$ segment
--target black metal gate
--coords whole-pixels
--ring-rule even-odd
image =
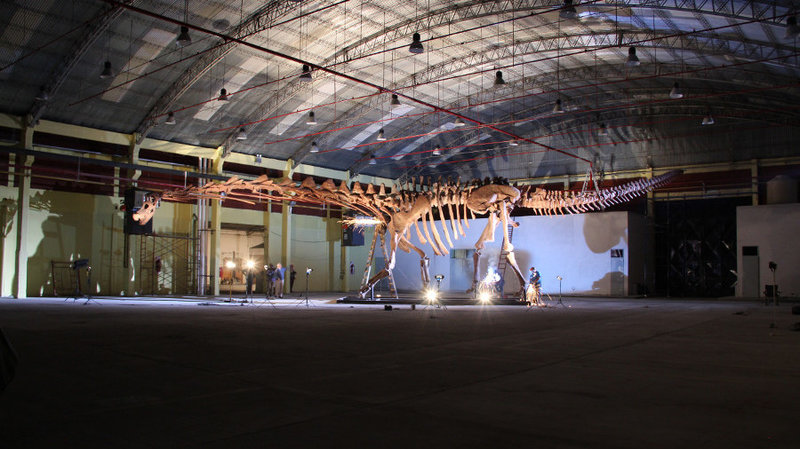
[[[656,203],[655,231],[656,255],[656,289],[659,294],[670,296],[691,297],[717,297],[734,295],[734,285],[737,279],[735,272],[737,268],[736,251],[736,206],[749,205],[751,201],[749,197],[694,200],[661,201]]]

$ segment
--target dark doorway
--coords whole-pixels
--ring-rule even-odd
[[[656,276],[656,290],[660,295],[686,297],[710,297],[733,296],[737,265],[736,254],[736,206],[752,204],[750,198],[741,198],[665,201],[657,202],[655,210]]]

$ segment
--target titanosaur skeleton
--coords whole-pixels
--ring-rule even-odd
[[[513,186],[501,179],[474,180],[466,183],[451,180],[415,178],[400,186],[395,186],[390,193],[382,183],[378,188],[371,184],[364,186],[355,181],[350,188],[344,180],[337,187],[333,180],[327,179],[319,185],[309,176],[300,183],[287,178],[271,179],[265,175],[253,180],[243,180],[235,176],[222,183],[214,183],[149,194],[133,218],[141,224],[148,223],[161,200],[188,201],[202,198],[223,200],[228,199],[251,203],[261,200],[293,201],[341,206],[363,216],[371,217],[376,224],[376,236],[389,237],[390,248],[385,267],[372,277],[362,283],[359,294],[364,297],[378,281],[390,275],[395,265],[396,252],[398,248],[406,252],[415,251],[420,257],[422,282],[425,287],[429,284],[429,259],[423,250],[410,242],[411,226],[422,245],[429,244],[436,256],[449,254],[448,248],[453,248],[453,239],[465,236],[464,228],[469,228],[469,220],[475,218],[475,214],[488,214],[488,223],[475,245],[473,288],[478,284],[478,260],[485,243],[494,240],[496,225],[503,223],[503,251],[521,286],[517,295],[522,299],[525,289],[525,279],[517,263],[508,232],[508,225],[519,226],[508,217],[514,207],[528,208],[541,215],[575,214],[599,210],[631,199],[664,185],[680,172],[672,171],[652,178],[637,180],[607,189],[583,190],[579,192],[547,190],[533,185]],[[436,227],[434,210],[438,210],[441,221],[442,232]]]

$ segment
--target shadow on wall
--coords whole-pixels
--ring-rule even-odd
[[[593,252],[597,254],[604,253],[619,245],[620,240],[624,241],[626,246],[628,245],[627,226],[627,218],[623,220],[617,220],[607,214],[593,214],[584,214],[585,219],[584,222],[583,231],[587,247]]]
[[[625,294],[625,287],[628,277],[622,272],[613,271],[607,273],[601,278],[593,282],[591,293],[599,295],[624,296]]]
[[[30,245],[37,244],[36,251],[29,256],[27,267],[27,291],[30,296],[53,295],[53,282],[51,272],[51,261],[72,261],[87,257],[92,268],[92,284],[87,286],[86,280],[82,279],[82,289],[84,293],[94,294],[98,292],[100,282],[108,279],[111,268],[111,251],[106,249],[114,246],[115,228],[121,232],[122,222],[112,227],[105,219],[98,219],[100,214],[107,215],[112,224],[111,214],[116,214],[113,202],[110,197],[49,191],[35,193],[31,198],[30,207],[28,241]],[[35,230],[40,224],[41,232],[37,234]],[[32,241],[38,237],[38,242]],[[121,250],[121,244],[117,247]]]

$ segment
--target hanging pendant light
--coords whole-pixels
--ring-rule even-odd
[[[391,97],[390,104],[392,108],[397,108],[401,106],[398,95],[396,94],[392,94]]]
[[[311,146],[310,153],[317,153],[319,152],[319,148],[316,142],[317,141],[312,141]]]
[[[577,12],[574,6],[572,0],[564,0],[563,5],[559,12],[559,16],[563,19],[576,19],[578,16]]]
[[[220,90],[220,94],[217,100],[220,101],[229,101],[229,97],[228,96],[227,91],[224,87]]]
[[[420,54],[424,52],[424,48],[421,41],[421,37],[419,33],[413,33],[413,40],[409,48],[409,52],[413,54]]]
[[[557,99],[555,102],[554,107],[552,111],[552,113],[557,114],[565,113],[562,107],[562,103],[561,99]]]
[[[454,122],[454,127],[461,127],[465,126],[465,124],[461,117],[456,117],[455,121]]]
[[[376,165],[377,163],[377,162],[374,156],[372,157],[371,157],[368,164],[371,165]]]
[[[786,30],[785,39],[793,39],[797,37],[800,33],[800,26],[798,26],[797,17],[795,16],[791,16],[786,19],[787,26]]]
[[[494,86],[498,86],[503,85],[507,82],[503,79],[503,75],[502,71],[498,71],[497,70],[496,75],[494,82]]]
[[[628,54],[628,58],[626,62],[626,66],[629,67],[636,67],[640,65],[640,61],[637,55],[636,54],[636,48],[632,46],[632,47],[629,48]]]
[[[111,62],[109,60],[105,60],[103,67],[103,70],[101,71],[100,78],[103,79],[111,78],[113,75]]]
[[[177,123],[175,117],[174,112],[169,112],[167,117],[164,123],[167,125],[174,125]]]
[[[607,127],[605,123],[601,123],[599,126],[598,133],[597,131],[598,136],[607,136],[608,134],[608,132]]]
[[[710,112],[702,119],[701,125],[711,125],[715,124],[715,121],[713,117]]]
[[[176,42],[179,47],[185,47],[191,44],[192,42],[191,38],[189,34],[189,29],[185,26],[181,26],[179,35]]]
[[[509,146],[515,146],[513,147],[519,146],[519,144],[517,140],[511,140],[508,142]]]
[[[679,99],[684,97],[683,91],[682,91],[678,82],[674,82],[672,89],[670,90],[669,97],[672,99]]]
[[[303,65],[302,68],[302,72],[300,76],[299,74],[299,80],[307,82],[312,81],[311,68],[307,65]]]
[[[377,141],[383,141],[387,140],[385,136],[384,130],[385,129],[381,128],[378,133],[377,137],[376,138]]]
[[[439,145],[436,145],[433,150],[432,153],[433,156],[439,156],[442,154],[441,149]]]
[[[315,115],[314,111],[309,111],[306,122],[307,125],[316,125],[317,123],[316,118],[315,120]]]
[[[247,140],[247,134],[245,128],[241,127],[243,128],[239,128],[239,129],[236,136],[236,140],[238,141],[242,141]]]

